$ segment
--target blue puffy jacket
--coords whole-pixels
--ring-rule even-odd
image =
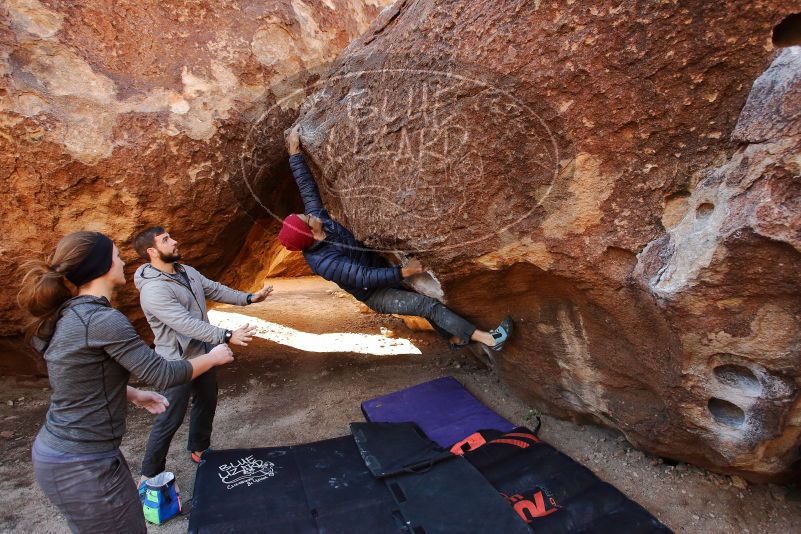
[[[400,266],[392,266],[385,258],[370,250],[361,242],[356,239],[350,231],[332,219],[324,207],[316,184],[302,154],[293,154],[289,159],[291,169],[302,198],[306,214],[315,216],[322,220],[326,236],[325,240],[316,243],[302,252],[312,271],[327,280],[335,282],[343,289],[361,301],[367,300],[374,289],[397,286],[403,279]]]

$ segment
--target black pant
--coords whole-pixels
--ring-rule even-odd
[[[459,345],[467,344],[475,330],[475,326],[452,311],[436,299],[411,291],[392,288],[382,288],[374,291],[365,302],[371,309],[380,313],[420,316],[426,318],[439,333],[459,338]]]
[[[165,412],[157,416],[149,437],[142,463],[141,474],[149,478],[157,475],[165,470],[166,458],[172,438],[182,423],[191,397],[192,403],[187,451],[203,451],[209,447],[216,407],[218,390],[216,374],[216,369],[212,368],[189,383],[170,387],[161,393],[168,399],[169,405]]]

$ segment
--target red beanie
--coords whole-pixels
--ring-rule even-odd
[[[315,241],[312,234],[312,230],[297,214],[291,214],[284,219],[282,227],[278,235],[279,242],[286,248],[291,251],[300,251],[312,245]]]

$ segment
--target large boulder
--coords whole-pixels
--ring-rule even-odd
[[[781,478],[799,457],[801,410],[797,402],[801,368],[801,289],[799,110],[801,106],[798,51],[790,48],[779,56],[771,41],[773,28],[801,8],[800,1],[664,2],[636,1],[598,5],[576,2],[400,0],[382,13],[366,34],[349,46],[319,88],[305,103],[300,122],[304,146],[330,211],[368,244],[386,252],[419,257],[430,268],[448,303],[486,329],[511,312],[518,324],[513,343],[493,358],[501,378],[532,404],[562,416],[595,421],[619,428],[632,443],[654,453],[760,479]]]
[[[269,196],[286,171],[282,131],[295,120],[305,89],[346,44],[365,30],[387,0],[283,0],[231,2],[124,1],[120,2],[64,2],[41,0],[9,0],[0,9],[0,189],[4,199],[0,212],[0,275],[5,280],[0,295],[0,336],[18,336],[24,319],[13,301],[17,289],[15,268],[22,259],[50,251],[61,234],[80,229],[103,230],[120,245],[125,260],[138,262],[128,243],[137,230],[154,223],[166,226],[181,244],[185,259],[211,276],[216,276],[234,259],[255,219],[266,219],[282,202]],[[117,299],[126,311],[135,312],[136,293],[131,284]]]

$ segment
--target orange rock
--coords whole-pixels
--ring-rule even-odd
[[[51,251],[59,236],[81,228],[106,232],[120,246],[130,278],[139,261],[129,246],[132,236],[146,225],[164,225],[181,244],[185,260],[209,276],[218,277],[237,255],[256,217],[270,230],[271,213],[280,217],[289,206],[271,185],[287,174],[283,132],[295,118],[306,88],[347,43],[366,29],[386,0],[345,2],[338,0],[276,0],[246,3],[194,2],[182,6],[154,1],[113,3],[12,0],[4,4],[0,39],[0,155],[0,187],[4,200],[0,212],[0,274],[6,281],[0,294],[0,336],[17,336],[24,320],[15,305],[16,267],[23,259]],[[118,304],[134,318],[138,315],[137,294],[131,283],[117,296]],[[264,253],[258,257],[266,264],[287,262]],[[237,281],[253,283],[243,275]],[[262,269],[252,268],[251,278]]]

